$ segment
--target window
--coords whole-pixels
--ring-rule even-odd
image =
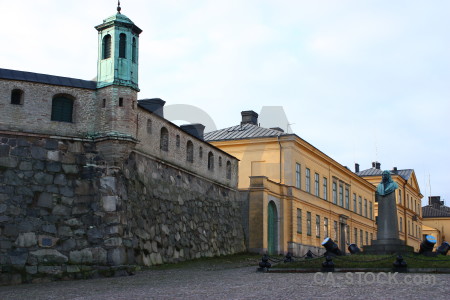
[[[223,157],[219,156],[219,167],[222,167],[222,158]]]
[[[403,230],[402,231],[403,226],[402,217],[400,217],[399,220],[399,231],[402,232]]]
[[[305,182],[306,188],[305,186],[306,192],[310,192],[310,169],[308,168],[306,168],[306,175]]]
[[[296,164],[296,188],[300,189],[301,187],[301,165],[297,163]]]
[[[229,161],[227,161],[226,171],[226,175],[227,179],[231,179],[231,162]]]
[[[357,194],[353,193],[353,210],[356,214],[357,210],[357,206],[356,195]]]
[[[367,217],[368,217],[368,210],[367,199],[364,199],[364,216]]]
[[[208,154],[208,170],[213,170],[214,168],[214,156],[212,152],[210,151]]]
[[[328,218],[325,217],[324,220],[324,236],[325,238],[329,236],[328,225]]]
[[[19,89],[13,89],[11,93],[11,101],[10,103],[15,105],[19,105],[23,104],[23,91]]]
[[[315,196],[319,197],[319,174],[315,173]]]
[[[350,243],[350,236],[351,230],[350,232],[350,227],[349,225],[345,225],[345,240],[347,241],[345,241],[348,246]]]
[[[410,220],[408,220],[408,232],[406,233],[411,234],[411,227]]]
[[[337,221],[334,221],[334,240],[337,241],[338,239],[338,226]]]
[[[358,244],[358,241],[357,236],[358,232],[357,228],[354,228],[354,244]]]
[[[107,59],[111,57],[111,37],[108,33],[108,35],[104,36],[102,46],[103,53],[102,54],[102,59]]]
[[[369,217],[372,221],[373,217],[373,205],[371,201],[369,203]]]
[[[373,238],[373,233],[370,233],[370,244],[372,244]]]
[[[297,209],[297,233],[301,234],[302,232],[302,211],[301,209]]]
[[[199,147],[199,158],[202,158],[203,154],[203,148],[201,147]]]
[[[193,161],[194,153],[194,149],[193,144],[190,140],[187,142],[186,151],[186,159],[187,161],[192,163]]]
[[[121,98],[123,97],[119,98],[119,107],[123,107],[123,98]]]
[[[180,136],[178,135],[176,135],[176,147],[180,147]]]
[[[349,209],[349,189],[350,188],[346,187],[345,192],[345,208],[348,209]]]
[[[326,200],[327,200],[327,178],[325,177],[323,177],[323,199]]]
[[[123,33],[121,33],[119,37],[119,58],[126,58],[126,35]]]
[[[398,191],[398,203],[401,204],[402,202],[402,198],[401,200],[402,196],[400,188]]]
[[[71,99],[67,96],[62,95],[58,95],[54,97],[52,101],[52,105],[51,120],[54,121],[68,122],[72,122],[73,104],[73,99]]]
[[[151,134],[152,132],[152,121],[153,120],[149,119],[147,121],[147,134]]]
[[[103,99],[102,104],[102,108],[105,108],[106,106],[106,99]]]
[[[164,151],[168,151],[169,143],[169,139],[168,130],[164,127],[162,127],[160,133],[160,149]]]
[[[341,183],[339,186],[339,204],[341,207],[344,206],[343,193],[343,186]]]
[[[132,62],[135,63],[136,63],[137,57],[137,51],[136,38],[133,37],[132,44]]]
[[[368,245],[369,243],[369,236],[367,230],[365,233],[365,237],[366,239],[365,244]]]
[[[363,244],[363,231],[364,230],[360,229],[360,243],[361,247]]]
[[[316,237],[320,238],[320,216],[318,215],[316,215]]]
[[[333,182],[332,186],[333,192],[333,196],[332,194],[333,199],[333,203],[336,204],[337,204],[337,186],[336,182]]]
[[[360,195],[358,198],[359,202],[358,200],[359,204],[359,214],[362,215],[362,198]]]
[[[310,236],[311,236],[311,212],[307,212],[307,235]]]

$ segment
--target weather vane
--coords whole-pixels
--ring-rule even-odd
[[[120,13],[121,9],[120,4],[120,0],[118,0],[118,4],[117,11],[119,15],[121,12]]]

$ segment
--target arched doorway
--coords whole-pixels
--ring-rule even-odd
[[[271,200],[268,205],[268,254],[277,254],[278,242],[278,218],[277,209],[275,203]]]

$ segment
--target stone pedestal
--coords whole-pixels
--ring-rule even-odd
[[[376,195],[378,203],[378,219],[377,223],[378,227],[377,236],[377,240],[372,241],[372,245],[362,247],[365,254],[391,254],[398,253],[413,252],[413,247],[405,245],[404,241],[399,239],[396,202],[394,192],[391,193],[383,196]]]

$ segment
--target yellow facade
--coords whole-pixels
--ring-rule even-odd
[[[413,247],[415,251],[418,251],[422,240],[422,209],[421,200],[423,196],[420,191],[419,186],[414,171],[410,170],[411,174],[406,181],[401,175],[396,174],[397,170],[392,170],[391,174],[393,181],[397,183],[399,187],[395,192],[396,194],[399,231],[399,237],[406,242],[406,244]],[[381,181],[381,175],[379,176],[362,176],[376,187]],[[375,202],[375,216],[378,216],[378,204]]]
[[[372,239],[376,239],[376,228],[374,214],[375,190],[374,186],[294,134],[285,134],[278,136],[217,141],[211,141],[212,144],[239,159],[239,189],[244,193],[248,193],[249,220],[248,225],[248,245],[250,251],[261,253],[285,253],[289,251],[297,255],[303,255],[310,249],[316,254],[323,253],[322,240],[328,236],[337,242],[343,251],[349,243],[355,243],[359,246],[370,244]]]
[[[438,232],[439,232],[440,236],[439,237],[432,234],[430,235],[436,236],[437,240],[436,246],[439,246],[442,242],[447,241],[449,241],[450,235],[450,217],[440,217],[432,218],[426,217],[428,218],[423,218],[423,232],[424,234],[428,234],[430,233],[425,232],[426,227],[432,228]]]

